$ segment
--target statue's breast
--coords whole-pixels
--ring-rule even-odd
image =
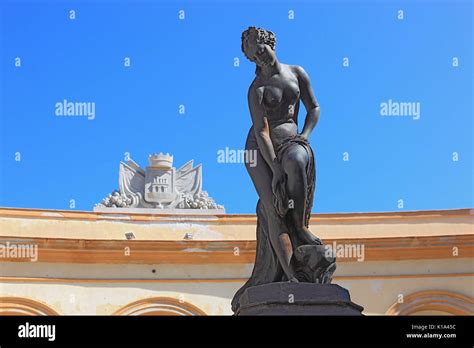
[[[274,109],[276,108],[280,105],[283,98],[283,89],[273,86],[266,86],[264,87],[263,96],[263,102],[266,108],[269,109]]]
[[[298,100],[300,93],[299,89],[298,84],[292,81],[287,81],[281,86],[267,85],[261,87],[263,94],[261,101],[267,110],[273,110],[278,109],[281,105],[286,109],[288,105],[293,104]]]

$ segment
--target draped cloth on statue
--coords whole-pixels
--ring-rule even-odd
[[[232,309],[235,313],[238,308],[240,297],[247,288],[260,285],[287,280],[276,254],[270,242],[268,227],[268,217],[264,207],[260,200],[258,200],[256,211],[257,216],[256,239],[256,255],[254,267],[251,275],[247,282],[236,292],[232,301]],[[294,146],[303,146],[307,152],[309,159],[306,172],[307,176],[307,188],[305,218],[305,226],[308,227],[310,218],[315,188],[315,162],[313,152],[307,140],[299,136],[295,136],[289,138],[276,149],[277,160],[281,162],[281,159],[285,151]],[[286,225],[292,244],[293,250],[303,244],[293,227],[288,213],[289,205],[289,199],[286,192],[286,178],[277,188],[275,193],[273,202],[277,213]]]
[[[279,146],[276,150],[277,159],[281,166],[281,159],[284,152],[288,149],[296,144],[303,146],[307,152],[309,159],[306,172],[307,180],[306,211],[305,209],[305,224],[308,228],[311,212],[315,187],[315,164],[313,152],[307,140],[299,136],[294,136],[289,138]],[[286,175],[285,177],[285,181],[277,187],[277,192],[274,193],[274,206],[279,216],[283,218],[286,216],[289,209],[290,208],[289,199],[286,192]]]

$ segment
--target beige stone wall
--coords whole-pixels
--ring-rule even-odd
[[[187,216],[148,216],[133,214],[120,214],[65,211],[53,211],[4,209],[0,209],[0,236],[16,236],[31,237],[99,239],[122,240],[126,232],[133,232],[139,240],[183,240],[186,233],[192,233],[194,240],[254,240],[256,219],[254,215]],[[312,214],[310,229],[321,238],[395,237],[412,236],[461,235],[473,234],[473,215],[469,209],[448,211],[432,211],[387,213]]]
[[[19,280],[3,280],[0,286],[0,296],[15,296],[29,298],[46,304],[61,314],[112,314],[128,304],[138,300],[156,297],[167,297],[192,304],[208,314],[226,315],[231,314],[230,301],[234,293],[243,283],[251,270],[251,264],[239,265],[106,265],[57,264],[9,263],[1,266],[1,271],[4,276],[15,277]],[[412,262],[402,261],[392,263],[376,262],[348,263],[340,264],[335,276],[334,282],[350,290],[353,301],[365,307],[364,314],[385,314],[391,305],[399,300],[400,295],[405,296],[421,291],[440,290],[474,297],[472,261],[464,258],[449,261],[429,260]]]

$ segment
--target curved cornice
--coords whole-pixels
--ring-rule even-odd
[[[196,306],[192,304],[172,298],[166,297],[152,297],[150,298],[142,299],[128,304],[113,313],[113,315],[164,315],[168,316],[170,315],[185,316],[200,315],[202,316],[207,314]]]
[[[440,290],[430,290],[428,291],[421,291],[404,296],[402,303],[395,302],[386,312],[387,315],[416,315],[417,312],[428,311],[439,311],[456,315],[474,315],[474,300],[467,296],[457,293]]]
[[[22,297],[0,297],[0,316],[11,315],[19,316],[22,315],[28,316],[47,315],[59,315],[55,310],[44,304],[34,300]]]
[[[192,212],[188,215],[172,215],[164,213],[150,214],[111,212],[110,213],[68,210],[34,209],[24,208],[0,208],[0,217],[23,218],[52,219],[80,220],[93,221],[103,220],[114,221],[160,221],[164,222],[173,221],[205,221],[209,223],[256,223],[256,214],[228,214],[212,215],[192,214]],[[439,210],[388,212],[352,213],[311,214],[311,218],[312,222],[335,222],[339,221],[343,222],[358,221],[403,219],[419,219],[446,218],[473,217],[474,211],[471,207],[461,209]]]

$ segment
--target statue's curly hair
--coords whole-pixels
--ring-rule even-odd
[[[244,44],[248,39],[251,33],[256,33],[257,39],[257,43],[261,43],[269,45],[275,51],[276,43],[276,38],[275,34],[271,31],[262,28],[258,28],[253,26],[251,26],[242,33],[242,38],[241,48],[245,56],[251,61],[253,61],[252,57],[248,57],[246,53],[244,48]]]

